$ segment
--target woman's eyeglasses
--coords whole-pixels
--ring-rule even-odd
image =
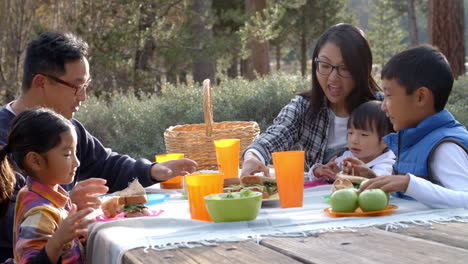
[[[81,85],[76,85],[65,81],[59,78],[52,75],[47,74],[39,73],[40,74],[47,77],[47,78],[51,79],[56,82],[69,87],[75,89],[75,95],[76,95],[87,89],[87,88],[92,80],[91,78],[86,81],[87,82]]]
[[[341,77],[346,78],[352,78],[352,76],[350,72],[346,66],[344,65],[336,66],[326,62],[315,59],[314,61],[316,65],[317,71],[319,73],[323,75],[330,75],[333,71],[335,69],[337,70],[337,74]]]

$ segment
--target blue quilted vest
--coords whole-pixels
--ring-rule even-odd
[[[454,119],[450,112],[444,109],[440,112],[427,118],[420,122],[416,128],[406,129],[401,129],[398,133],[393,133],[383,138],[387,145],[397,156],[397,160],[393,166],[394,174],[404,174],[409,173],[432,181],[429,169],[429,159],[435,147],[442,141],[450,140],[459,144],[467,150],[468,146],[468,132],[464,126]]]

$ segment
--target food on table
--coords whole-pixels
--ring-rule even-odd
[[[360,207],[363,212],[378,211],[385,209],[388,204],[388,198],[387,193],[386,193],[380,189],[369,189],[364,191],[359,194],[358,202]]]
[[[115,217],[118,213],[124,212],[125,217],[131,217],[146,216],[151,215],[147,208],[144,204],[148,202],[145,190],[138,181],[136,178],[127,188],[117,193],[117,195],[111,197],[104,201],[101,207],[104,214],[107,218],[111,218]]]
[[[239,192],[224,193],[208,195],[204,197],[206,207],[211,219],[215,222],[247,221],[255,219],[259,213],[262,201],[262,193],[246,189]]]
[[[352,182],[350,180],[346,179],[336,179],[333,184],[332,187],[332,195],[335,191],[343,189],[354,188],[354,186]]]
[[[264,199],[268,199],[269,197],[274,195],[278,193],[277,188],[276,179],[272,177],[256,176],[242,176],[240,179],[236,178],[231,178],[225,179],[224,188],[225,193],[237,192],[241,192],[243,190],[249,190],[253,192],[261,192]]]
[[[334,192],[331,196],[330,201],[332,208],[333,211],[338,212],[345,213],[354,212],[358,207],[358,194],[356,189],[352,188],[347,188],[345,189],[341,189]]]

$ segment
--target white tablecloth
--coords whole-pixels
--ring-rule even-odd
[[[88,238],[87,250],[88,262],[101,264],[112,263],[120,263],[123,254],[130,249],[140,247],[145,247],[152,251],[156,248],[165,248],[184,247],[216,241],[239,241],[249,239],[260,239],[265,236],[278,235],[309,235],[314,233],[369,226],[385,225],[389,227],[396,226],[403,226],[403,222],[428,223],[435,221],[444,221],[468,219],[468,210],[460,209],[453,209],[433,210],[417,202],[392,197],[391,202],[399,207],[392,215],[377,217],[360,217],[330,218],[322,211],[329,206],[323,196],[330,194],[330,185],[304,189],[304,204],[302,208],[280,209],[278,201],[269,201],[264,203],[257,219],[252,221],[221,223],[214,223],[194,220],[190,219],[188,201],[179,199],[180,193],[172,191],[172,198],[161,204],[155,205],[150,209],[160,209],[165,211],[159,217],[147,217],[97,223],[91,228]]]

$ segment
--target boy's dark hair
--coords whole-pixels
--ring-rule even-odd
[[[57,74],[61,75],[65,74],[65,63],[75,61],[87,56],[88,54],[88,44],[80,38],[72,33],[52,32],[47,32],[42,34],[28,44],[24,61],[22,87],[23,91],[27,91],[31,87],[34,76],[39,73],[50,74]]]
[[[434,99],[434,107],[436,112],[443,110],[446,104],[451,91],[454,80],[450,65],[445,56],[436,48],[429,45],[422,45],[402,51],[391,58],[385,65],[381,74],[381,79],[395,79],[400,85],[406,89],[406,94],[411,94],[417,89],[424,86],[428,88],[433,93]]]
[[[339,47],[345,64],[350,71],[355,83],[355,87],[346,100],[347,100],[347,109],[350,113],[359,105],[367,101],[376,99],[375,93],[380,90],[371,73],[372,67],[372,53],[368,42],[363,32],[357,27],[350,24],[338,24],[331,27],[320,36],[314,49],[312,58],[313,60],[318,57],[320,51],[325,44],[332,43]],[[309,111],[314,117],[321,109],[325,104],[325,95],[319,83],[316,74],[317,66],[314,62],[312,65],[312,89],[298,94],[310,99],[311,103]]]
[[[361,130],[377,132],[378,136],[381,138],[393,132],[394,132],[393,127],[389,119],[383,111],[381,110],[382,102],[380,101],[373,100],[360,105],[353,111],[348,121],[348,129],[352,127],[356,129],[361,129]]]

